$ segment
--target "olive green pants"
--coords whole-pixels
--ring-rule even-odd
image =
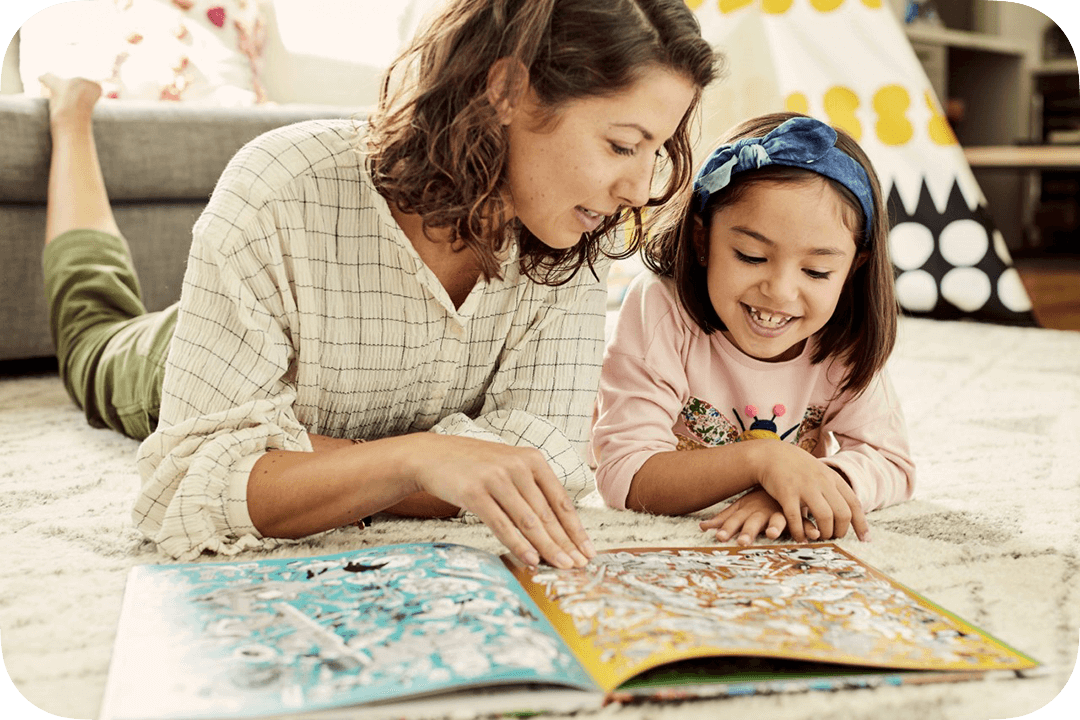
[[[110,428],[141,441],[157,427],[165,358],[176,322],[177,304],[161,312],[148,313],[141,301],[139,283],[124,239],[94,230],[75,230],[60,235],[45,246],[43,257],[44,284],[49,306],[51,331],[57,354],[60,375],[71,398],[84,411],[90,426]]]

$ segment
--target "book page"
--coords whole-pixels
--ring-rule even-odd
[[[709,656],[755,656],[900,669],[965,671],[1031,668],[1038,664],[917,595],[831,544],[616,550],[601,553],[584,569],[527,568],[504,557],[517,577],[606,691],[610,691],[640,672],[667,662]]]
[[[108,716],[117,718],[242,717],[297,712],[414,697],[454,688],[505,684],[552,683],[597,690],[574,657],[497,557],[471,548],[446,544],[417,544],[368,548],[342,554],[296,559],[263,559],[247,562],[141,566],[130,574],[109,679]]]

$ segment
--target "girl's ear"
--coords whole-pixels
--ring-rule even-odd
[[[692,215],[692,235],[693,249],[699,265],[703,267],[707,266],[709,245],[708,242],[708,235],[701,217],[696,214]]]
[[[508,125],[521,104],[521,100],[528,89],[528,70],[517,58],[504,57],[495,61],[489,69],[487,77],[486,96],[489,103],[495,110],[499,122],[503,125]]]

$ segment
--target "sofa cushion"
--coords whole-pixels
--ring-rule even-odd
[[[358,116],[356,109],[325,106],[267,106],[224,108],[175,103],[133,101],[120,103],[99,102],[94,115],[94,131],[109,197],[115,201],[167,199],[168,200],[207,199],[225,165],[240,146],[267,130],[308,119]],[[17,96],[0,96],[0,168],[0,203],[44,203],[51,146],[46,99]]]

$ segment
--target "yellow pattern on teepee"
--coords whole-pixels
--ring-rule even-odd
[[[914,135],[914,128],[911,122],[907,119],[906,114],[911,105],[911,99],[909,93],[902,85],[886,85],[874,94],[873,105],[878,117],[875,127],[878,138],[883,144],[891,146],[900,146],[909,143]]]
[[[718,0],[718,4],[720,12],[725,14],[734,12],[753,4],[754,0]]]
[[[841,86],[834,86],[827,91],[824,97],[824,108],[831,124],[843,129],[857,141],[862,139],[862,124],[858,119],[855,114],[860,105],[858,94],[849,88]]]
[[[811,0],[811,4],[813,8],[821,12],[832,12],[844,4],[845,0]]]
[[[808,115],[810,114],[809,103],[807,96],[803,93],[799,92],[795,92],[788,95],[785,102],[785,109],[792,112],[796,112]]]
[[[934,95],[931,91],[925,91],[925,97],[926,101],[932,113],[932,117],[928,123],[928,133],[932,141],[939,145],[949,145],[958,143],[956,136],[947,120],[941,113],[936,99]]]

